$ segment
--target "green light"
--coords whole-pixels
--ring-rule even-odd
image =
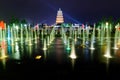
[[[70,50],[72,50],[68,47],[65,49]]]

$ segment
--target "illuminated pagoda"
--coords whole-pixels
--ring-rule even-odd
[[[60,24],[64,23],[64,20],[62,11],[59,7],[58,13],[57,11],[56,23],[58,25],[62,25]]]

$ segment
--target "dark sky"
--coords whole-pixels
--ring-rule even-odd
[[[6,21],[10,20],[11,17],[14,16],[18,18],[22,19],[24,18],[28,20],[28,22],[42,23],[46,23],[51,24],[55,22],[55,20],[57,12],[58,9],[61,8],[63,12],[65,20],[65,22],[73,22],[77,23],[94,22],[98,21],[103,17],[113,17],[115,19],[119,19],[120,17],[120,0],[0,0],[0,20],[4,20]]]

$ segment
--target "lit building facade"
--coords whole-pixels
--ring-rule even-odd
[[[59,7],[58,13],[57,11],[56,23],[58,25],[62,25],[60,24],[64,23],[64,20],[62,11]]]

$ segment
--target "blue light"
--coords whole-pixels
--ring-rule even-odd
[[[8,25],[8,32],[7,37],[9,41],[11,37],[11,33]]]
[[[64,15],[65,19],[73,20],[71,21],[79,24],[81,24],[81,22],[80,22],[66,13],[67,12],[63,12],[63,17]],[[49,4],[51,3],[45,0],[41,1],[43,2],[48,6],[55,11],[57,11],[60,7],[55,6],[51,4]],[[46,4],[46,2],[47,2],[47,3]]]

